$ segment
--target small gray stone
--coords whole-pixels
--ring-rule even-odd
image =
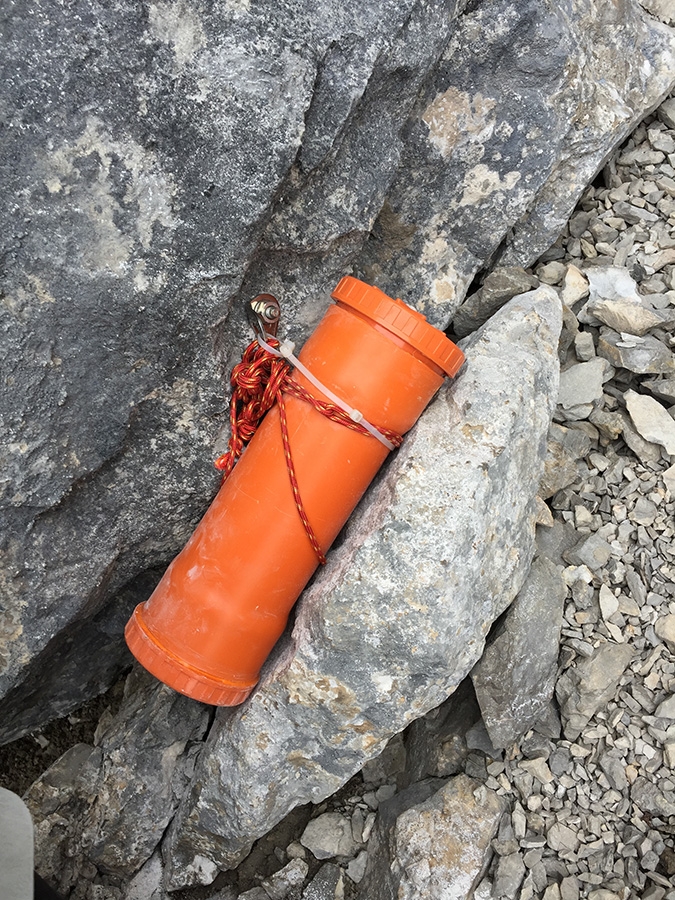
[[[547,843],[551,849],[558,852],[562,851],[575,852],[579,846],[579,838],[576,832],[572,829],[559,822],[555,822],[548,830],[546,836]]]
[[[675,497],[675,464],[666,469],[662,474],[664,484],[672,497]]]
[[[625,765],[618,759],[608,754],[605,754],[600,757],[599,763],[602,770],[607,777],[612,787],[616,790],[620,792],[626,788],[628,784],[625,771]]]
[[[551,783],[554,779],[549,767],[545,760],[540,757],[530,760],[521,760],[519,766],[534,777],[542,785]]]
[[[618,332],[624,332],[635,335],[641,336],[658,327],[662,327],[669,321],[669,317],[646,307],[642,304],[621,298],[616,300],[601,300],[588,306],[589,311],[601,322]]]
[[[302,894],[302,900],[342,900],[343,896],[343,871],[340,866],[333,863],[324,863]]]
[[[347,866],[347,874],[354,883],[360,883],[363,878],[366,869],[368,858],[368,854],[366,850],[362,850]]]
[[[603,393],[602,386],[610,375],[610,371],[605,359],[595,357],[589,361],[574,364],[560,374],[560,389],[558,399],[559,403],[565,410],[578,405],[591,403],[601,398]]]
[[[612,555],[612,548],[608,542],[603,539],[596,533],[592,534],[584,541],[571,551],[567,551],[566,558],[575,565],[585,565],[594,573],[606,565]]]
[[[590,659],[577,660],[575,666],[566,670],[559,679],[556,688],[556,693],[561,709],[565,735],[570,740],[575,741],[593,714],[607,702],[615,693],[621,676],[635,654],[634,648],[627,644],[606,643],[600,646]]]
[[[637,524],[642,525],[652,525],[658,512],[658,508],[655,503],[645,497],[641,496],[637,500],[630,514],[630,519]]]
[[[294,890],[303,885],[309,870],[309,866],[304,860],[296,858],[292,860],[281,869],[261,883],[270,900],[284,900]]]
[[[521,854],[516,852],[506,856],[501,856],[498,861],[493,887],[493,896],[501,898],[505,897],[513,900],[517,894],[526,872],[526,868]]]
[[[664,101],[658,109],[657,113],[660,119],[670,128],[675,129],[675,98],[671,98]]]
[[[623,439],[644,465],[648,465],[653,464],[659,461],[661,457],[661,449],[659,445],[645,440],[637,431],[634,427],[632,420],[626,412],[620,410],[618,414],[622,422],[622,431]]]
[[[675,455],[675,421],[655,398],[629,390],[624,395],[626,405],[632,420],[637,430],[645,440],[662,445],[670,455]]]
[[[595,355],[595,347],[592,335],[586,331],[579,331],[574,339],[574,348],[577,359],[581,361],[590,361]]]
[[[579,900],[580,892],[580,887],[578,879],[574,876],[568,876],[563,878],[560,884],[561,900]]]
[[[350,820],[338,813],[332,812],[325,812],[309,822],[300,838],[300,842],[318,859],[326,859],[338,856],[349,856],[355,851],[356,847],[352,836]]]
[[[655,716],[675,720],[675,694],[673,694],[660,703],[655,712]]]
[[[659,216],[643,208],[627,202],[620,201],[614,204],[614,212],[630,224],[637,225],[644,223],[650,223],[658,221]]]
[[[659,340],[652,335],[646,335],[632,346],[622,346],[623,342],[620,334],[604,325],[600,333],[597,348],[598,355],[607,359],[612,365],[625,368],[638,374],[672,374],[675,370],[675,363],[672,352]]]
[[[568,268],[562,263],[558,261],[552,261],[538,267],[536,271],[536,275],[541,282],[550,285],[557,285],[562,281]]]
[[[675,614],[668,614],[658,618],[654,627],[656,635],[667,644],[672,651],[675,652]]]
[[[568,307],[571,307],[580,300],[587,296],[589,292],[589,285],[588,281],[582,272],[575,265],[569,264],[563,282],[563,286],[561,298],[563,303]]]
[[[542,900],[561,900],[561,893],[560,888],[557,882],[554,882],[547,887],[544,893]]]

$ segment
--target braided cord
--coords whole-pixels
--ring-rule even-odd
[[[246,444],[251,440],[264,416],[276,403],[279,409],[283,448],[295,504],[307,536],[321,565],[326,565],[326,559],[306,513],[301,497],[291,452],[284,394],[288,394],[308,403],[328,419],[352,430],[370,437],[368,430],[354,420],[342,409],[331,402],[318,399],[292,379],[292,366],[284,358],[275,356],[260,346],[256,339],[247,347],[240,362],[233,367],[230,379],[232,390],[230,405],[230,420],[231,434],[226,452],[216,459],[214,467],[223,472],[223,482],[230,475]],[[401,445],[403,437],[395,431],[382,428],[380,432],[397,448]],[[280,343],[274,338],[268,338],[270,346],[276,349]]]

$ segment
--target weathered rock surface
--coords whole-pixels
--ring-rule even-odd
[[[268,288],[281,289],[301,339],[325,306],[325,298],[368,233],[395,170],[401,133],[420,86],[449,38],[456,3],[381,2],[283,8],[270,0],[254,5],[184,3],[123,3],[112,11],[85,1],[76,16],[43,3],[12,11],[4,58],[2,179],[14,203],[3,206],[4,280],[3,358],[12,359],[11,389],[3,394],[4,458],[3,587],[8,597],[0,628],[0,739],[5,741],[100,690],[129,659],[121,640],[122,622],[134,604],[148,596],[146,570],[165,567],[186,540],[218,484],[210,460],[222,402],[220,371],[245,344],[243,318],[235,301],[253,257]],[[332,259],[306,263],[301,290],[279,283],[284,264],[262,265],[259,249],[265,225],[297,179],[312,181],[311,219],[315,230],[330,222],[329,244],[339,238]],[[82,654],[76,645],[88,645],[108,634],[107,651]],[[277,211],[275,222],[290,232],[288,217]],[[125,584],[131,596],[111,604]],[[48,665],[50,681],[38,678]]]
[[[505,806],[504,800],[477,781],[461,775],[450,780],[427,799],[423,796],[430,789],[424,783],[413,786],[381,806],[377,825],[374,831],[366,872],[358,894],[364,900],[416,900],[419,896],[432,900],[468,900],[489,859],[490,843],[496,832]]]
[[[671,34],[629,0],[596,0],[591,5],[488,2],[468,11],[460,0],[299,5],[283,9],[270,0],[256,4],[130,3],[103,10],[86,0],[76,15],[39,0],[11,10],[4,59],[2,185],[13,200],[2,208],[4,315],[2,337],[9,389],[3,395],[3,590],[6,595],[0,629],[0,740],[6,741],[104,688],[128,660],[121,638],[122,623],[190,533],[218,482],[210,464],[221,401],[220,371],[237,355],[245,334],[237,300],[263,288],[279,292],[300,340],[320,315],[329,289],[352,265],[446,326],[475,274],[501,253],[505,265],[525,265],[553,240],[580,192],[610,150],[669,89],[675,55]]]
[[[493,746],[503,749],[520,737],[535,724],[546,709],[553,694],[558,671],[558,653],[563,614],[563,604],[567,591],[565,583],[556,566],[544,557],[538,557],[534,561],[523,587],[488,641],[483,655],[471,675],[485,725]]]
[[[442,390],[348,526],[343,544],[306,592],[298,611],[291,644],[282,650],[251,700],[235,711],[218,714],[181,813],[175,821],[167,846],[175,887],[199,880],[193,862],[196,851],[222,867],[236,865],[254,840],[297,804],[326,797],[342,784],[395,733],[446,698],[476,662],[491,623],[512,600],[526,575],[533,552],[535,493],[540,478],[548,426],[558,387],[556,343],[561,321],[561,304],[552,287],[514,299],[466,343],[467,364],[457,383]],[[275,774],[252,785],[245,774],[253,770]]]
[[[642,9],[624,0],[617,6],[602,1],[583,8],[571,4],[542,6],[532,0],[514,5],[484,2],[458,19],[457,27],[430,82],[421,95],[396,176],[389,191],[386,216],[376,223],[372,238],[358,260],[358,269],[384,287],[421,304],[428,317],[440,324],[459,306],[471,281],[487,260],[506,266],[528,266],[555,240],[580,194],[608,154],[614,141],[630,132],[630,108],[645,105],[644,89],[652,95],[661,70],[665,85],[671,83],[672,34],[667,28],[646,22]],[[629,73],[618,60],[635,59],[636,49],[649,57],[650,78],[635,69]],[[490,210],[497,206],[501,213],[498,227]],[[616,90],[628,107],[616,103]]]
[[[209,708],[180,695],[156,681],[139,667],[127,679],[125,699],[119,712],[97,736],[97,746],[76,745],[55,763],[31,788],[26,799],[35,821],[36,867],[65,893],[80,881],[82,868],[94,864],[101,872],[130,877],[148,860],[161,838],[192,775],[195,754],[208,726]]]

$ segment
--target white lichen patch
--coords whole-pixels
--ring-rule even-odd
[[[427,231],[427,239],[422,249],[421,262],[433,271],[434,275],[428,294],[429,300],[436,305],[444,305],[455,299],[459,292],[464,286],[464,280],[460,274],[461,268],[455,250],[443,233],[446,224],[437,215],[431,221]]]
[[[194,875],[194,881],[190,882],[202,885],[210,885],[218,874],[219,870],[217,866],[213,861],[202,855],[198,854],[186,868],[187,872]]]
[[[312,708],[326,706],[346,717],[352,717],[360,714],[360,707],[356,700],[353,690],[332,675],[324,675],[317,677],[316,673],[308,669],[300,659],[296,658],[289,667],[280,675],[278,680],[288,692],[288,703],[293,704],[298,704]]]
[[[175,54],[177,69],[181,69],[192,60],[205,43],[205,33],[201,22],[194,9],[183,0],[175,2],[152,3],[149,7],[149,21],[151,32],[156,39],[172,46]]]
[[[502,179],[499,172],[489,169],[485,164],[479,164],[466,173],[463,183],[463,193],[458,206],[463,207],[478,204],[495,192],[511,190],[520,179],[521,175],[516,171],[507,172]]]
[[[496,101],[477,93],[473,96],[454,87],[450,87],[444,92],[436,96],[426,109],[422,117],[429,129],[429,140],[444,157],[449,156],[458,145],[470,143],[480,145],[480,157],[483,151],[482,145],[493,133],[495,125],[495,117],[493,111],[496,106]]]
[[[90,117],[82,134],[76,141],[64,144],[44,157],[44,183],[48,189],[58,181],[61,186],[58,196],[68,196],[68,206],[84,218],[88,239],[81,245],[79,262],[85,270],[94,273],[106,271],[123,274],[137,240],[145,250],[150,247],[155,224],[174,229],[175,222],[170,205],[175,191],[171,177],[161,170],[155,156],[130,138],[115,139],[96,117]],[[111,167],[121,162],[130,176],[121,198],[122,185],[115,192],[116,180]],[[135,233],[124,233],[116,223],[129,212],[129,206],[135,213]]]
[[[384,694],[390,694],[393,687],[393,678],[391,675],[378,673],[372,673],[371,679],[378,692]]]

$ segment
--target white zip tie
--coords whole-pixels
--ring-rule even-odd
[[[277,357],[282,357],[286,359],[307,378],[310,382],[336,405],[349,415],[352,420],[366,429],[370,434],[384,445],[390,451],[395,449],[395,445],[388,440],[378,429],[365,419],[362,413],[358,410],[349,406],[315,377],[294,355],[295,343],[285,340],[281,342],[279,350],[275,349],[259,336],[257,340],[259,345],[268,352]]]

